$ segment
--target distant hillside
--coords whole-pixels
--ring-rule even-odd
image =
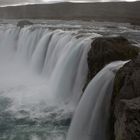
[[[129,3],[125,2],[109,2],[107,3],[65,3],[47,4],[29,5],[10,7],[1,7],[0,10],[0,18],[3,19],[8,19],[13,18],[11,19],[24,18],[43,19],[67,19],[71,20],[72,19],[91,20],[107,21],[126,22],[130,22],[134,24],[140,24],[140,2],[133,2]]]

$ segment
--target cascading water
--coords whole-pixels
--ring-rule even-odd
[[[76,110],[69,130],[67,140],[108,140],[109,138],[108,124],[109,114],[110,103],[112,92],[113,87],[113,83],[116,71],[126,63],[127,62],[118,61],[112,63],[108,65],[97,74],[89,84],[84,93]]]
[[[66,133],[69,126],[70,121],[73,109],[79,101],[86,78],[87,72],[87,62],[86,64],[87,53],[90,47],[91,40],[84,38],[76,38],[70,31],[54,30],[50,30],[40,25],[36,26],[28,26],[21,29],[15,26],[11,25],[2,25],[0,28],[0,98],[0,139],[5,140],[62,140],[66,139]]]
[[[110,100],[114,74],[114,70],[117,70],[124,62],[116,62],[109,65],[100,72],[92,81],[89,85],[84,94],[82,92],[86,79],[88,70],[87,63],[87,54],[90,48],[91,40],[90,38],[84,37],[79,38],[70,31],[54,30],[48,29],[41,25],[35,26],[28,26],[21,29],[18,27],[11,25],[1,25],[0,28],[0,102],[0,140],[75,140],[90,140],[95,138],[95,140],[104,140],[106,134],[105,131],[108,114],[104,115],[104,119],[102,116],[103,112],[108,110],[109,103],[105,103]],[[67,138],[66,137],[72,115],[77,103],[78,105]],[[98,34],[94,34],[93,37],[99,36]],[[105,96],[106,93],[109,96]]]

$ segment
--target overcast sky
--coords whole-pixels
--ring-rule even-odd
[[[98,2],[112,1],[137,1],[135,0],[0,0],[0,4],[1,6],[4,5],[10,5],[21,4],[36,3],[48,3],[59,2],[63,1],[68,2],[66,1],[77,2],[96,2],[100,1]]]

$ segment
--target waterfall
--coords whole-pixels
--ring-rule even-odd
[[[99,72],[93,79],[89,84],[85,91],[75,112],[72,121],[68,134],[67,140],[108,140],[109,138],[108,124],[109,114],[110,103],[112,92],[113,87],[113,83],[116,71],[126,63],[127,62],[118,61],[112,63],[108,65]]]
[[[35,73],[46,80],[46,86],[47,88],[46,93],[46,97],[51,95],[53,99],[54,97],[55,102],[69,102],[72,98],[74,99],[73,104],[78,104],[79,100],[82,93],[82,88],[84,85],[87,74],[87,62],[86,64],[87,53],[90,47],[91,39],[80,38],[78,39],[72,35],[72,33],[68,31],[57,30],[53,31],[54,30],[49,30],[40,25],[41,26],[29,26],[25,27],[20,30],[17,26],[1,26],[0,33],[0,40],[2,40],[0,46],[1,55],[3,63],[5,61],[4,57],[6,57],[8,65],[12,65],[16,65],[16,69],[15,72],[22,67],[22,71],[26,70],[33,71],[30,73]],[[6,56],[12,56],[8,59]],[[8,69],[14,68],[12,66]],[[5,48],[5,51],[1,50]],[[4,66],[7,64],[5,62]]]
[[[25,26],[24,28],[20,28],[14,25],[0,25],[0,104],[0,128],[0,139],[7,140],[67,140],[106,140],[107,123],[109,115],[108,111],[109,108],[114,76],[117,69],[119,69],[125,62],[114,62],[105,67],[90,83],[84,93],[82,90],[85,84],[88,72],[87,59],[87,54],[92,40],[90,39],[101,35],[97,34],[93,34],[89,37],[80,37],[80,35],[68,30],[66,31],[59,29],[56,30],[50,29],[42,25]],[[66,137],[72,116],[74,114],[67,138]]]
[[[60,29],[55,30],[49,29],[42,25],[37,25],[27,26],[21,29],[15,25],[0,25],[0,97],[0,116],[3,116],[0,120],[0,139],[7,140],[46,140],[65,140],[72,114],[79,101],[83,91],[82,90],[84,86],[86,80],[88,69],[87,62],[87,53],[90,48],[91,41],[90,37],[84,37],[78,38],[76,34],[71,31],[64,31]]]

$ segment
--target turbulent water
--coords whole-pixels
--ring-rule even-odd
[[[82,88],[84,85],[87,73],[87,62],[86,64],[87,51],[89,50],[91,39],[81,38],[77,39],[71,32],[59,30],[49,30],[40,26],[36,26],[26,27],[22,29],[18,27],[10,25],[6,26],[0,26],[0,67],[1,65],[0,74],[0,139],[7,140],[36,140],[40,140],[48,139],[46,140],[66,139],[66,133],[71,120],[71,116],[73,109],[79,101],[82,93]]]
[[[95,119],[101,114],[100,109],[104,103],[99,102],[107,102],[104,100],[104,95],[111,90],[107,87],[113,84],[112,80],[114,76],[114,69],[118,69],[120,62],[117,62],[110,65],[102,71],[97,76],[89,85],[84,94],[82,90],[86,80],[88,68],[87,65],[87,52],[89,52],[91,40],[95,37],[107,34],[111,34],[111,31],[116,31],[116,34],[124,34],[129,31],[131,34],[127,34],[133,42],[138,44],[140,39],[138,35],[136,41],[132,40],[139,30],[130,29],[121,26],[116,28],[107,26],[105,27],[97,26],[84,23],[78,25],[76,21],[69,24],[65,21],[62,25],[62,21],[55,21],[55,25],[52,21],[48,21],[47,24],[42,23],[41,25],[35,24],[37,25],[27,26],[21,29],[14,24],[1,24],[0,27],[0,140],[74,140],[83,139],[79,136],[82,132],[84,140],[91,140],[91,131],[94,131],[93,135],[98,129],[100,133],[104,134],[104,130],[102,130],[100,125],[97,127],[99,120],[94,127]],[[85,116],[79,120],[78,119],[82,112],[86,110]],[[70,126],[71,119],[76,107],[77,108],[71,126]],[[85,126],[85,133],[78,128]],[[95,95],[91,96],[91,90],[95,92]],[[90,97],[89,104],[84,103],[89,99]],[[98,99],[98,102],[93,102],[92,99],[94,100]],[[104,85],[106,78],[108,82]],[[106,75],[108,75],[110,79],[107,79]],[[67,137],[69,125],[70,129]],[[97,83],[99,87],[95,87]],[[95,136],[95,140],[99,140]],[[98,94],[101,97],[96,96]],[[88,121],[89,117],[91,121]],[[101,91],[99,91],[102,86]],[[97,93],[103,92],[101,94]]]

